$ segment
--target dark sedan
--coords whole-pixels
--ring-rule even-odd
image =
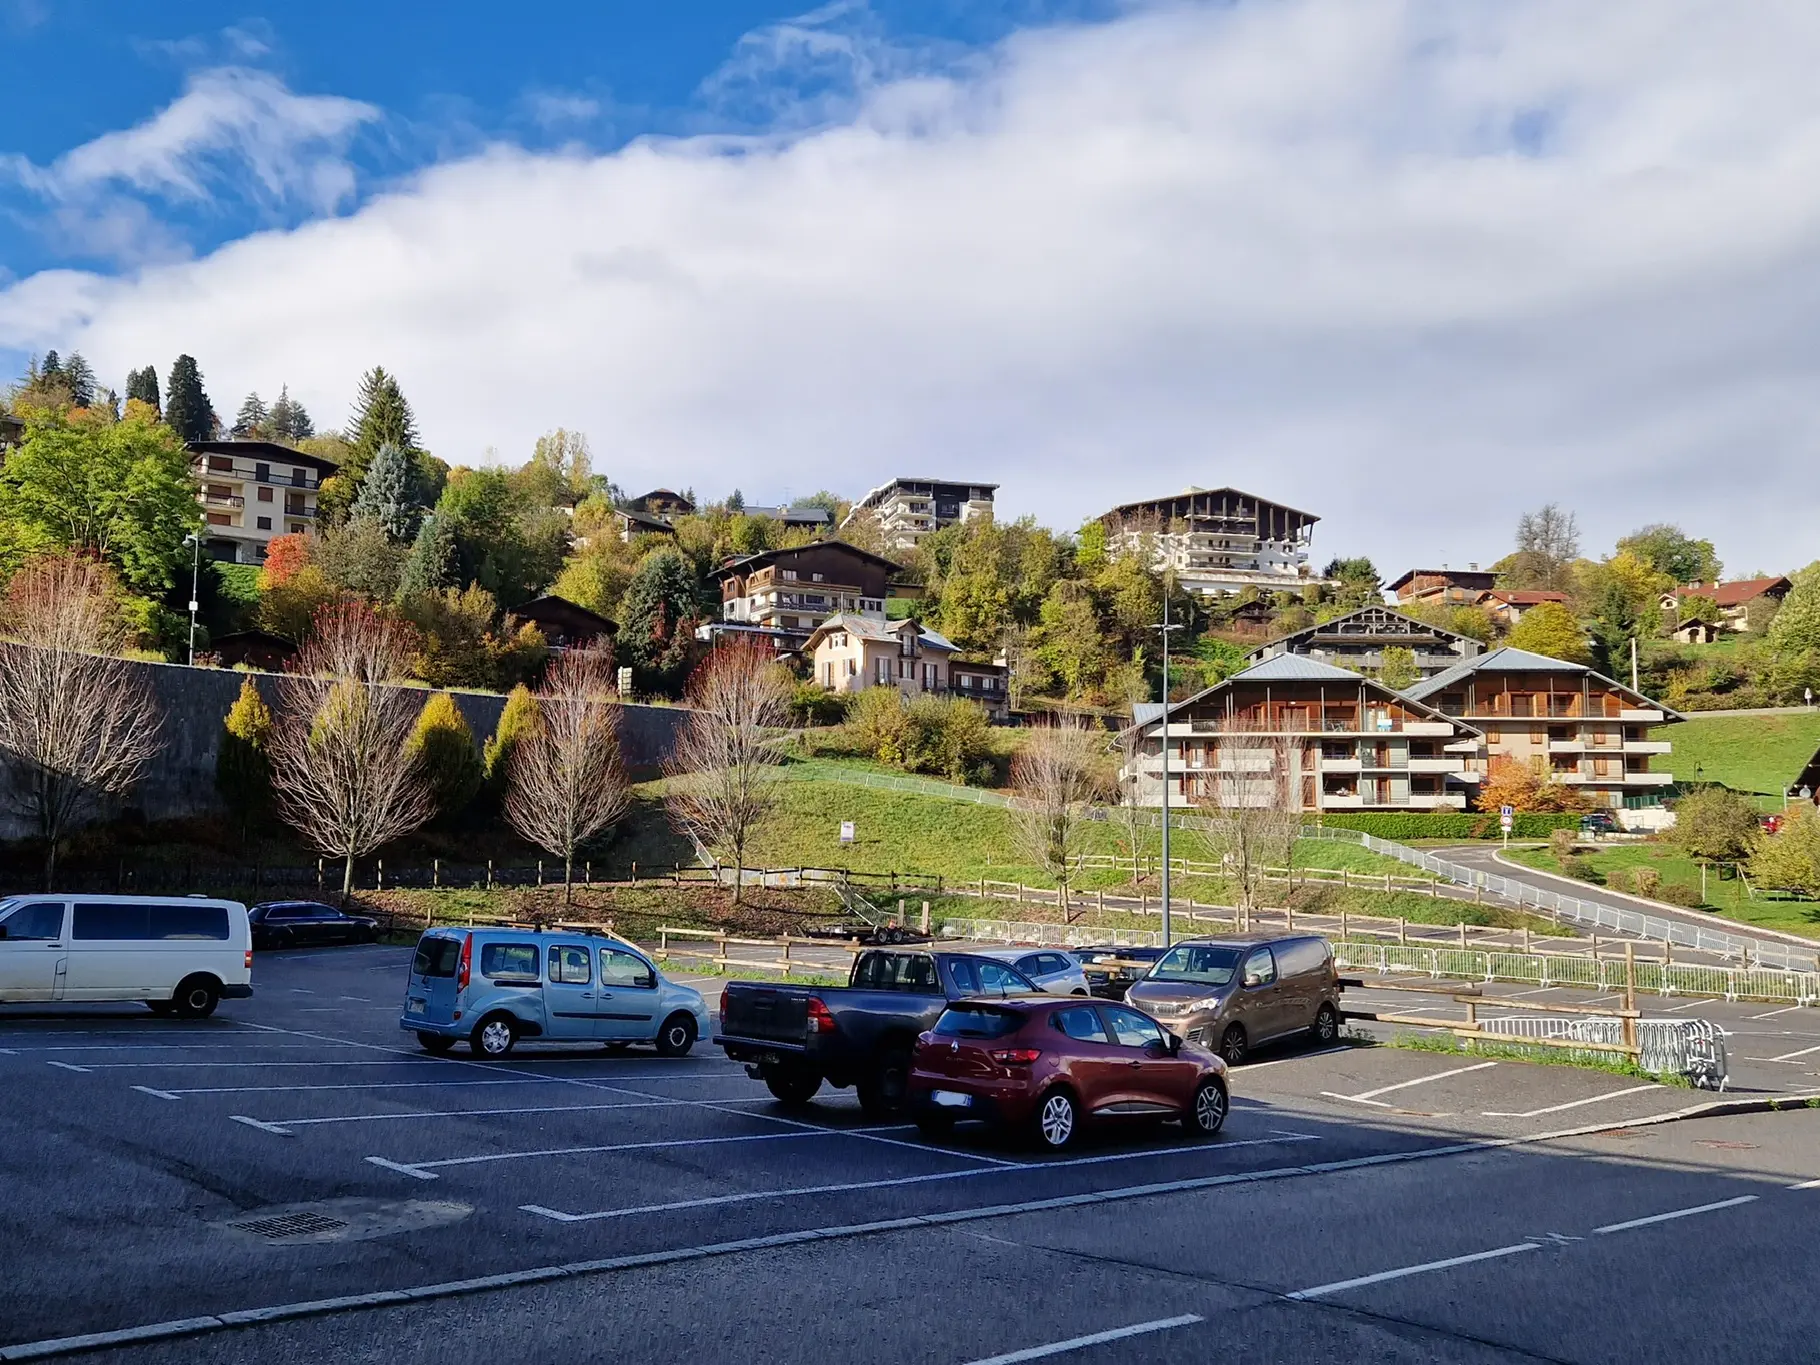
[[[909,1103],[918,1125],[926,1135],[941,1137],[959,1120],[976,1119],[1004,1129],[1025,1131],[1044,1151],[1069,1147],[1084,1125],[1179,1120],[1188,1135],[1207,1138],[1221,1131],[1228,1109],[1226,1067],[1218,1057],[1167,1032],[1153,1018],[1126,1006],[1074,997],[1033,996],[956,1001],[917,1042],[909,1083]]]
[[[253,945],[255,949],[343,944],[374,943],[380,934],[378,921],[369,917],[349,915],[327,904],[303,901],[258,903],[249,912]]]

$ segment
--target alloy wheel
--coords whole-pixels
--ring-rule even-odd
[[[485,1025],[481,1032],[482,1050],[489,1055],[503,1055],[511,1046],[513,1035],[510,1025],[501,1020],[494,1020]]]
[[[1073,1103],[1067,1095],[1058,1093],[1050,1096],[1045,1100],[1040,1117],[1040,1129],[1044,1142],[1051,1147],[1058,1148],[1065,1146],[1073,1135],[1076,1120]]]
[[[1194,1122],[1198,1130],[1205,1134],[1215,1133],[1224,1125],[1227,1109],[1227,1098],[1224,1091],[1216,1084],[1206,1084],[1198,1092],[1195,1098]]]

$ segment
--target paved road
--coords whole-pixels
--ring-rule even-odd
[[[1703,1097],[1600,1074],[1386,1049],[1280,1050],[1239,1071],[1228,1132],[1211,1144],[1148,1134],[1102,1139],[1059,1161],[969,1131],[931,1147],[906,1128],[866,1124],[845,1091],[793,1116],[714,1052],[677,1062],[584,1049],[529,1049],[504,1065],[422,1057],[395,1028],[404,950],[373,947],[261,958],[258,995],[201,1024],[153,1019],[141,1010],[0,1011],[0,1139],[9,1178],[0,1223],[0,1343],[17,1343],[348,1296],[357,1301],[329,1316],[252,1325],[94,1355],[112,1361],[614,1359],[915,1361],[1066,1360],[1735,1361],[1803,1358],[1820,1323],[1808,1284],[1820,1266],[1810,1230],[1820,1181],[1820,1111],[1646,1124]],[[228,1224],[302,1214],[313,1222],[239,1231]],[[1127,1334],[1054,1352],[1055,1344],[1108,1333]],[[418,1303],[374,1300],[384,1293],[433,1295]]]

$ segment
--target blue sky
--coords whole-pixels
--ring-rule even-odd
[[[1315,557],[1368,553],[1384,568],[1499,558],[1521,513],[1552,499],[1577,512],[1590,553],[1650,520],[1714,538],[1731,571],[1788,570],[1820,554],[1820,404],[1820,7],[1807,0],[1160,0],[838,0],[811,10],[750,0],[431,5],[318,0],[277,11],[195,1],[0,0],[0,375],[49,348],[82,350],[104,383],[193,354],[219,410],[287,384],[324,428],[344,421],[361,372],[377,363],[400,376],[429,448],[452,463],[519,462],[555,426],[587,433],[598,468],[624,485],[679,485],[771,503],[826,487],[852,495],[902,473],[996,481],[1002,511],[1069,528],[1115,504],[1195,486],[1237,486],[1316,513]]]
[[[7,50],[6,110],[0,117],[0,150],[44,167],[72,148],[140,122],[181,95],[195,71],[244,66],[274,74],[298,95],[331,95],[366,103],[382,111],[348,147],[360,184],[341,212],[403,173],[502,138],[527,147],[610,149],[638,136],[760,126],[767,121],[768,104],[710,84],[740,54],[742,38],[806,16],[802,6],[768,0],[546,0],[523,6],[473,0],[441,0],[435,5],[324,0],[267,11],[242,3],[166,0],[155,6],[79,0],[0,0],[0,46]],[[860,33],[955,60],[1028,24],[1109,14],[1111,0],[875,0],[869,4],[834,3],[806,13],[809,25],[840,33]],[[161,221],[180,228],[181,245],[201,253],[258,228],[309,217],[305,209],[246,200],[225,187],[203,204],[167,204]],[[15,277],[59,265],[107,266],[108,254],[86,250],[0,190],[0,248],[0,269]],[[845,66],[804,65],[766,72],[767,93],[809,94],[847,84]]]

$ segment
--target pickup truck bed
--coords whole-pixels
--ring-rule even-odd
[[[863,1109],[871,1116],[890,1115],[901,1106],[907,1085],[911,1051],[918,1035],[931,1028],[950,1003],[959,999],[1042,993],[1039,988],[1008,964],[966,953],[876,949],[857,956],[848,987],[804,987],[753,981],[730,982],[721,999],[721,1031],[712,1039],[787,1105],[805,1105],[824,1084],[856,1087]]]

